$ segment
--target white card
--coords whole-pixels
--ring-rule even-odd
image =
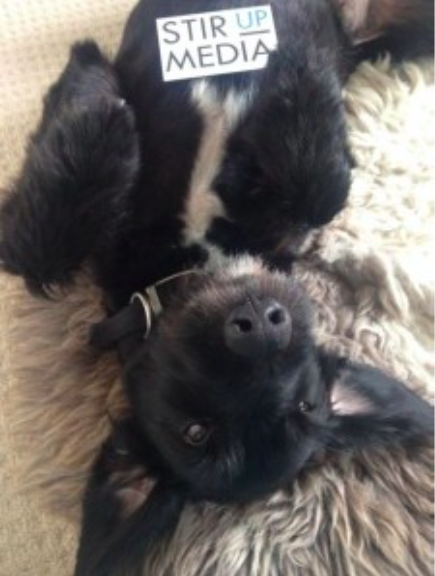
[[[261,69],[267,66],[269,55],[277,46],[277,35],[271,6],[261,6],[212,12],[158,19],[157,26],[163,76],[165,82],[242,72]]]

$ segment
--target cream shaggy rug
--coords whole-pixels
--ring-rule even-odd
[[[363,65],[348,85],[347,98],[352,145],[358,164],[349,208],[320,236],[312,252],[296,271],[315,304],[318,339],[328,346],[397,374],[427,397],[432,398],[433,352],[433,251],[431,229],[433,222],[433,148],[434,91],[432,62],[411,63],[396,69],[386,60],[374,66]],[[108,429],[107,414],[122,405],[117,361],[112,357],[96,358],[86,346],[88,327],[101,316],[98,293],[84,280],[53,304],[28,297],[19,280],[0,275],[0,576],[67,576],[71,573],[76,541],[78,504],[89,463]],[[206,505],[187,510],[171,548],[155,556],[150,574],[184,576],[425,576],[433,573],[433,454],[427,450],[407,454],[398,450],[376,454],[368,453],[331,462],[305,474],[291,491],[274,496],[270,501],[239,510]],[[115,50],[131,0],[74,0],[0,0],[0,83],[3,97],[0,112],[0,187],[5,188],[20,166],[27,134],[37,121],[42,93],[61,70],[71,41],[92,35],[108,50]]]

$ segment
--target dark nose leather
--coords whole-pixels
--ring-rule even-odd
[[[226,322],[224,331],[226,344],[234,353],[247,357],[254,357],[260,354],[282,350],[288,345],[291,337],[291,319],[287,310],[278,302],[272,299],[266,299],[262,300],[250,298],[246,303],[238,307],[231,312]]]

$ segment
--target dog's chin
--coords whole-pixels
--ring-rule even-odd
[[[282,470],[276,471],[276,474],[267,478],[258,474],[254,477],[250,475],[241,479],[239,482],[229,483],[223,483],[215,488],[192,483],[194,498],[224,505],[233,504],[248,505],[269,497],[273,494],[290,486],[293,481],[306,462],[296,469],[290,466]]]

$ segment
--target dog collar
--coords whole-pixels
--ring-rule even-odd
[[[132,295],[129,305],[124,308],[113,316],[98,323],[92,328],[90,339],[91,345],[101,350],[110,350],[125,340],[133,338],[144,340],[148,338],[155,322],[163,311],[168,294],[167,290],[171,284],[183,277],[201,274],[196,270],[188,270],[168,277],[148,287],[142,292],[137,292]]]

